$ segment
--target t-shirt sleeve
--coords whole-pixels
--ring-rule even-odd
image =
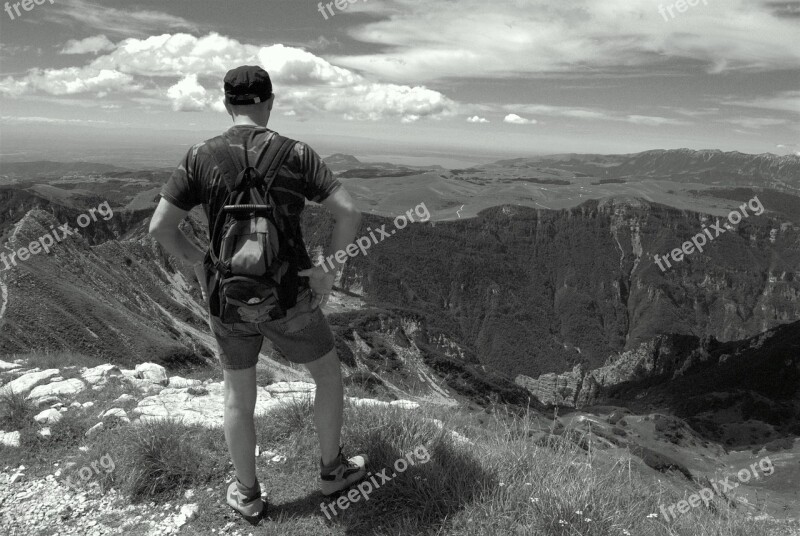
[[[161,197],[177,207],[183,210],[189,211],[196,206],[202,203],[201,195],[202,193],[197,180],[197,173],[196,165],[198,146],[192,148],[178,166],[160,192]]]
[[[295,151],[300,161],[300,168],[303,178],[303,195],[309,200],[320,204],[341,186],[340,181],[334,177],[331,171],[315,151],[303,143],[299,142],[295,146]]]

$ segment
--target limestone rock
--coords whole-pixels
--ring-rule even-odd
[[[65,380],[36,387],[32,390],[28,396],[28,398],[35,400],[49,396],[62,395],[74,395],[81,392],[86,389],[86,384],[82,381],[74,377],[73,379]]]
[[[163,366],[153,363],[144,363],[136,365],[135,370],[138,378],[141,379],[146,380],[152,383],[165,386],[169,383],[169,379],[167,375],[166,370]]]
[[[101,385],[105,383],[109,377],[120,376],[122,375],[120,368],[112,364],[104,364],[87,370],[82,373],[82,378],[91,385]]]
[[[56,409],[51,408],[43,411],[36,415],[34,418],[35,421],[41,424],[53,424],[59,422],[62,418],[62,414]]]
[[[11,447],[20,447],[20,432],[18,431],[8,432],[0,431],[0,445]]]
[[[57,376],[59,373],[59,369],[48,369],[43,371],[29,372],[19,377],[0,388],[0,394],[5,394],[11,392],[24,395],[31,391],[36,385],[41,383],[50,378]]]

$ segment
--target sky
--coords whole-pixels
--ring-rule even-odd
[[[270,72],[277,97],[270,128],[307,142],[323,155],[337,152],[413,163],[442,165],[557,153],[623,153],[670,148],[713,149],[751,153],[800,154],[800,1],[718,0],[340,0],[327,5],[309,0],[183,0],[155,1],[19,0],[0,2],[0,140],[0,160],[83,160],[170,164],[176,162],[190,145],[224,131],[231,123],[222,106],[222,78],[227,70],[242,64],[261,65]]]

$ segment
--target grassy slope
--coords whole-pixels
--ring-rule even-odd
[[[512,416],[499,409],[478,420],[460,411],[428,408],[412,412],[395,409],[347,407],[343,440],[350,453],[366,453],[371,461],[369,469],[375,473],[392,466],[400,458],[424,445],[431,461],[413,466],[329,522],[319,509],[323,498],[317,490],[317,448],[309,404],[292,405],[256,421],[260,447],[288,456],[286,462],[274,464],[258,458],[259,477],[271,504],[271,518],[255,531],[233,517],[223,502],[223,481],[231,472],[221,431],[164,423],[159,425],[110,427],[89,441],[82,433],[97,420],[95,416],[125,389],[114,382],[100,392],[82,392],[77,401],[94,400],[92,409],[70,411],[47,441],[37,436],[33,424],[23,431],[23,449],[0,449],[2,466],[28,465],[27,479],[42,478],[51,473],[53,460],[73,459],[79,468],[109,453],[115,461],[115,471],[98,478],[101,487],[121,491],[120,509],[128,504],[151,505],[155,513],[163,503],[198,502],[201,514],[183,531],[194,534],[210,534],[229,522],[245,533],[293,536],[320,535],[403,535],[428,534],[461,536],[506,535],[582,536],[618,535],[755,536],[786,533],[784,528],[769,532],[769,522],[748,520],[740,513],[717,501],[713,512],[702,507],[694,508],[670,525],[657,516],[660,504],[674,504],[691,491],[667,475],[641,471],[635,463],[614,462],[573,434],[562,434],[560,438],[536,442],[534,429],[535,415]],[[31,409],[5,400],[0,416],[0,429],[15,419],[30,423]],[[439,418],[447,428],[467,436],[474,444],[459,443],[429,420]],[[90,489],[90,500],[101,500],[101,489]],[[181,497],[186,489],[196,490],[190,502]],[[126,534],[147,534],[142,528],[131,527]]]

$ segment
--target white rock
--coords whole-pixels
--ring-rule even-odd
[[[81,408],[82,406],[82,404],[76,401],[72,401],[74,402],[70,403],[69,407],[74,408]]]
[[[88,401],[83,403],[82,402],[81,407],[85,409],[88,408],[95,406],[93,401]]]
[[[120,371],[123,377],[130,378],[137,378],[137,373],[135,370],[125,369],[121,369]]]
[[[135,400],[135,398],[131,395],[126,393],[124,394],[123,394],[113,401],[113,403],[118,404],[124,403]]]
[[[43,411],[36,415],[34,418],[35,421],[41,424],[53,424],[59,422],[62,418],[61,413],[56,409],[51,408]]]
[[[391,406],[400,407],[398,408],[410,410],[417,409],[420,407],[420,404],[416,402],[407,400],[395,400],[390,403]]]
[[[100,422],[90,428],[85,434],[86,439],[87,438],[91,438],[98,434],[98,433],[104,429],[104,423]]]
[[[144,394],[156,394],[165,388],[158,384],[153,383],[147,380],[140,379],[136,378],[132,378],[127,381],[133,386],[140,390]]]
[[[202,382],[200,380],[192,379],[186,379],[179,376],[174,376],[169,378],[168,385],[169,388],[185,388],[189,387],[202,385]]]
[[[190,500],[194,497],[195,491],[192,489],[190,489],[185,491],[184,496],[185,499]]]
[[[12,363],[1,360],[0,361],[0,370],[9,370],[21,367],[21,364],[16,363]]]
[[[50,437],[51,435],[51,429],[48,427],[44,427],[38,432],[41,437]]]
[[[274,395],[278,395],[288,393],[304,393],[314,391],[316,387],[315,384],[306,382],[296,381],[291,382],[277,382],[264,387],[268,392]]]
[[[20,471],[18,471],[9,479],[9,484],[13,484],[24,478],[25,475]]]
[[[185,516],[186,520],[189,521],[196,517],[199,512],[199,505],[195,503],[187,504],[181,506],[180,511],[181,515]]]
[[[8,432],[0,431],[0,445],[11,447],[20,447],[20,432],[18,431]]]
[[[145,363],[136,365],[135,370],[138,378],[157,384],[165,386],[169,383],[169,379],[167,375],[166,370],[163,366],[153,363]]]
[[[12,381],[0,388],[0,394],[5,394],[11,392],[25,395],[38,384],[48,379],[58,375],[59,371],[58,369],[46,369],[48,370],[27,373]]]
[[[121,376],[121,370],[116,365],[110,364],[104,364],[84,371],[81,375],[84,380],[91,385],[101,385],[105,383],[107,379],[113,376]]]
[[[126,412],[119,408],[111,408],[104,412],[101,416],[102,419],[113,417],[118,419],[124,422],[130,422]]]
[[[373,399],[349,398],[351,403],[356,406],[368,406],[387,407],[391,406],[389,402],[382,401]]]
[[[27,397],[31,399],[39,399],[47,396],[60,395],[74,395],[86,389],[86,384],[82,381],[76,378],[71,379],[45,385],[41,385],[33,389]]]

